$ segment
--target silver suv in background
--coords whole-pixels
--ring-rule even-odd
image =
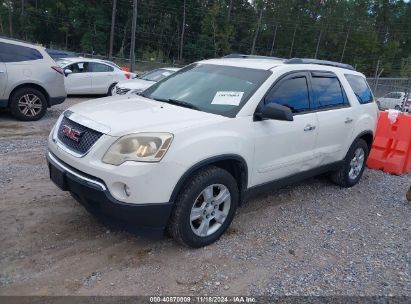
[[[47,53],[45,48],[15,40],[0,38],[0,108],[10,108],[12,115],[21,120],[28,121],[32,121],[37,120],[44,116],[48,107],[62,103],[66,97],[66,92],[64,84],[64,72]]]

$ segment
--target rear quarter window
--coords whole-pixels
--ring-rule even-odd
[[[2,62],[13,62],[32,61],[36,60],[43,59],[43,57],[41,53],[37,50],[33,48],[17,45],[0,42],[0,58]]]
[[[374,100],[370,89],[366,81],[363,77],[356,75],[349,74],[345,74],[345,76],[352,89],[356,96],[360,104],[365,104],[372,103]]]

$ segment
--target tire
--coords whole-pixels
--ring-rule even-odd
[[[28,87],[24,87],[19,89],[13,93],[10,99],[10,110],[13,116],[20,120],[25,121],[34,121],[38,120],[44,116],[47,110],[47,102],[45,96],[39,90],[32,88]]]
[[[171,236],[177,241],[184,245],[194,248],[206,246],[218,240],[230,224],[235,214],[239,200],[239,192],[237,183],[233,176],[227,171],[217,167],[209,166],[194,174],[183,187],[176,200],[170,219],[168,230]],[[203,227],[207,227],[206,223],[209,223],[208,229]],[[216,220],[219,214],[221,219]],[[227,193],[231,196],[227,199]],[[226,196],[225,200],[221,199]],[[219,205],[217,201],[221,201]]]
[[[107,95],[108,96],[112,96],[112,91],[116,84],[117,83],[112,83],[114,84],[111,84],[108,90]]]
[[[394,109],[399,111],[400,109],[401,111],[401,107],[398,105],[397,104],[394,108]]]
[[[369,152],[368,144],[362,139],[357,139],[351,146],[344,160],[341,168],[337,171],[332,173],[330,177],[332,182],[342,187],[348,188],[353,186],[357,184],[361,178],[365,169],[365,167]],[[357,160],[361,159],[362,154],[362,160],[361,167],[359,162],[355,162],[354,158],[356,157]]]

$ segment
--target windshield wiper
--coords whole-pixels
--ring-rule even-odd
[[[153,97],[149,97],[152,99],[163,102],[171,104],[188,108],[196,110],[199,110],[199,108],[192,104],[184,101],[173,99],[166,99]],[[145,97],[147,97],[146,95]]]

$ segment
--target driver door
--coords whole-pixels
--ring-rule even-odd
[[[253,179],[253,185],[257,185],[290,176],[311,169],[315,166],[314,153],[318,131],[318,120],[316,112],[310,114],[310,100],[308,74],[304,72],[299,72],[288,75],[275,84],[268,93],[260,106],[263,106],[270,103],[276,103],[288,107],[292,110],[294,121],[288,121],[272,120],[254,121],[253,125],[255,137],[255,153]]]
[[[92,94],[92,76],[89,70],[89,63],[85,62],[79,62],[70,65],[64,69],[68,69],[72,71],[72,73],[66,75],[65,79],[65,83],[67,94]]]
[[[7,82],[7,74],[6,65],[2,62],[0,62],[0,99],[5,99],[7,98],[3,98],[4,95]]]

